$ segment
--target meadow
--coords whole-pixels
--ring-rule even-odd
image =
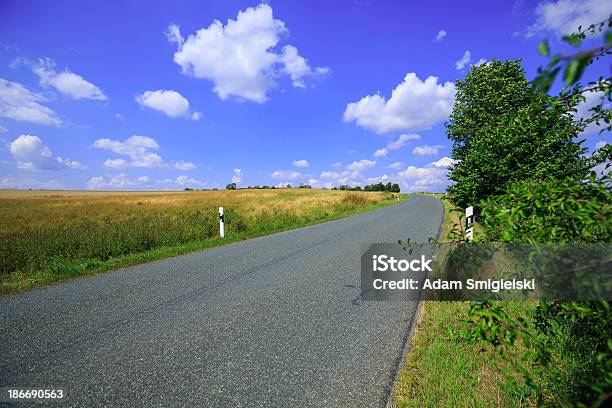
[[[382,192],[353,192],[306,189],[145,192],[36,191],[18,190],[0,190],[0,293],[13,292],[31,288],[54,282],[220,245],[226,243],[316,223],[354,214],[394,203],[399,195]],[[221,205],[225,209],[225,240],[219,237],[218,209]]]

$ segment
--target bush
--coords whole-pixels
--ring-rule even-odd
[[[514,361],[516,372],[510,379],[515,392],[533,398],[539,406],[588,406],[601,400],[612,391],[612,316],[609,302],[547,302],[541,301],[524,320],[506,314],[501,306],[488,303],[474,304],[471,315],[479,336],[507,356],[516,339],[522,339],[527,350],[522,360]],[[610,204],[610,176],[597,180],[594,175],[578,183],[570,179],[512,183],[506,194],[482,201],[482,224],[489,240],[517,243],[566,243],[583,242],[588,243],[609,242],[612,235],[612,208]]]

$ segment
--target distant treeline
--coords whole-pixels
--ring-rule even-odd
[[[365,187],[357,186],[342,185],[338,187],[332,187],[331,190],[356,191],[392,192],[397,193],[401,192],[399,184],[389,182],[386,184],[380,183],[366,185]],[[311,189],[311,186],[303,183],[297,186],[293,187],[289,184],[283,187],[279,186],[257,185],[253,186],[241,187],[239,188],[234,182],[226,185],[226,190],[247,189],[270,189],[289,188],[287,189],[296,188]],[[198,191],[191,188],[185,188],[184,191]],[[204,191],[209,189],[200,189]],[[210,190],[218,190],[214,188]]]
[[[380,183],[366,185],[365,187],[357,186],[353,186],[343,185],[339,187],[333,187],[332,190],[337,190],[358,191],[382,191],[393,192],[397,193],[400,192],[400,188],[399,184],[389,182],[386,184]]]

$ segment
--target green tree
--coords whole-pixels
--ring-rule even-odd
[[[237,186],[237,184],[235,183],[230,183],[226,185],[226,189],[229,190],[236,190]]]
[[[464,79],[457,81],[456,99],[452,113],[446,125],[448,138],[453,141],[452,156],[458,162],[449,169],[449,179],[455,182],[448,190],[454,204],[465,207],[488,197],[503,193],[509,182],[520,180],[544,179],[549,177],[581,179],[588,174],[591,162],[582,156],[586,149],[581,146],[582,141],[575,140],[582,129],[571,121],[567,105],[556,98],[549,97],[538,90],[526,78],[520,60],[508,61],[493,60],[487,63],[472,67]]]

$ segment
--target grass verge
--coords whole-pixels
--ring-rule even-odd
[[[521,402],[507,391],[503,371],[508,367],[499,367],[491,350],[483,350],[482,344],[473,335],[466,320],[469,309],[469,302],[451,302],[425,301],[421,304],[416,328],[410,342],[405,360],[394,389],[393,402],[397,407],[437,407],[444,406],[461,407],[522,406]],[[441,238],[445,238],[457,223],[459,214],[447,200],[442,200],[445,208],[445,224]]]

